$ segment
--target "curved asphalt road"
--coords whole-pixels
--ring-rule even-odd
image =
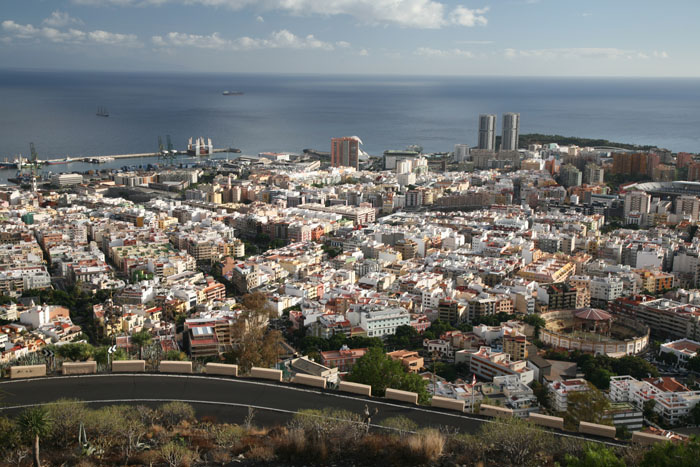
[[[453,411],[424,407],[326,390],[247,379],[190,375],[144,374],[106,374],[100,375],[66,376],[0,381],[0,414],[15,414],[27,407],[50,402],[63,398],[77,399],[97,405],[124,403],[154,406],[166,402],[175,400],[187,402],[194,406],[199,417],[207,416],[219,422],[242,423],[247,415],[250,407],[256,409],[254,423],[270,426],[287,422],[298,410],[331,408],[348,410],[361,415],[367,405],[373,414],[372,425],[381,426],[382,421],[390,417],[404,416],[414,421],[421,427],[450,427],[451,432],[457,430],[461,433],[475,433],[485,422],[491,424],[492,420]],[[576,437],[581,435],[554,432],[559,436]],[[606,440],[586,437],[591,440],[616,443],[612,440]]]

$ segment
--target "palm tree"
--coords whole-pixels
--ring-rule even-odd
[[[139,350],[139,359],[142,360],[142,348],[151,344],[152,342],[152,337],[149,331],[144,329],[131,335],[131,341],[138,346]]]
[[[42,405],[25,410],[19,417],[19,424],[22,431],[27,437],[33,438],[33,461],[35,467],[40,467],[41,463],[40,458],[40,438],[47,436],[51,432],[52,424],[52,420],[48,411]]]

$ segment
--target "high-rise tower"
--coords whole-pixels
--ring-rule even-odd
[[[519,135],[519,125],[520,113],[505,113],[503,116],[502,137],[500,150],[507,151],[518,149]]]
[[[479,116],[479,123],[478,146],[479,149],[494,151],[495,150],[496,122],[496,115],[488,114],[483,114]]]
[[[359,146],[362,142],[356,137],[343,137],[341,138],[332,138],[331,145],[331,165],[334,167],[348,166],[357,169],[359,168]]]

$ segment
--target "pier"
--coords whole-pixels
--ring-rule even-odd
[[[143,158],[158,157],[161,155],[157,152],[149,152],[147,153],[138,153],[110,155],[83,156],[75,157],[67,156],[62,158],[48,159],[40,159],[36,162],[41,165],[50,165],[67,164],[75,162],[99,163],[113,160],[135,158]],[[239,153],[242,151],[237,148],[216,148],[212,150],[212,154],[223,153]],[[0,163],[0,169],[17,169],[17,162],[11,162],[8,161]],[[188,155],[188,151],[176,151],[176,155]],[[209,156],[200,156],[199,159],[205,159]],[[25,160],[24,165],[30,162]]]

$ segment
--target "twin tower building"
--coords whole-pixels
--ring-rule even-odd
[[[518,150],[520,113],[503,113],[502,136],[500,148],[496,148],[496,120],[497,116],[492,114],[483,114],[479,116],[478,149],[493,151],[500,149],[501,151]]]

